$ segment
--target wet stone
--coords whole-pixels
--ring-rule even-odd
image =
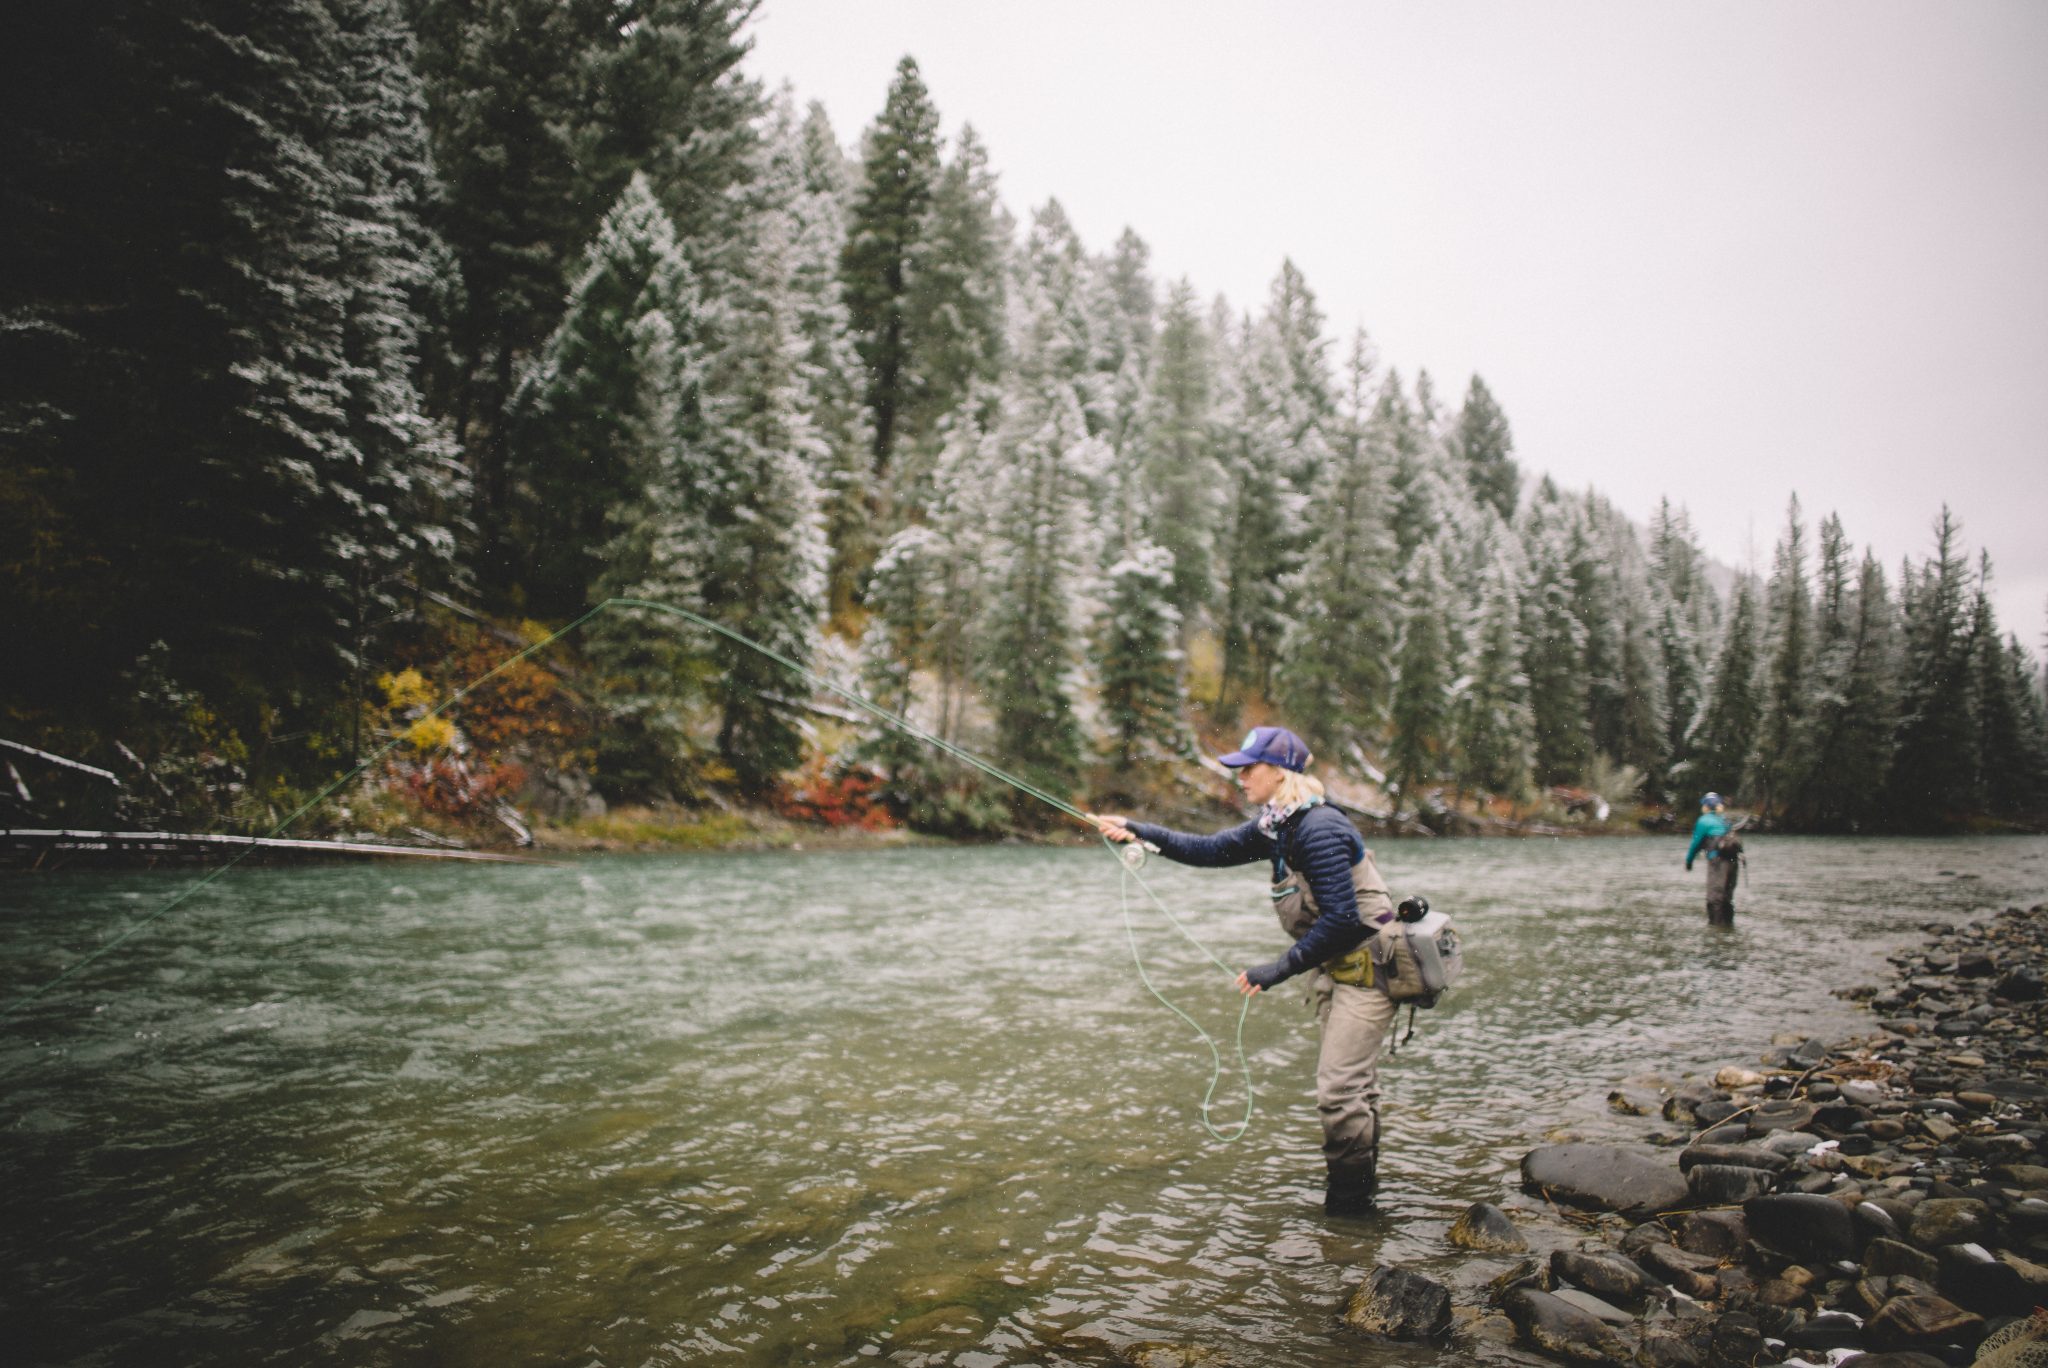
[[[1701,1347],[1688,1335],[1671,1326],[1646,1326],[1641,1335],[1637,1362],[1644,1368],[1704,1368],[1705,1358]]]
[[[1712,1257],[1689,1253],[1674,1246],[1652,1246],[1644,1251],[1639,1260],[1644,1269],[1676,1289],[1697,1300],[1712,1300],[1718,1295],[1720,1284],[1715,1274],[1719,1262]]]
[[[1817,1259],[1823,1262],[1855,1257],[1855,1238],[1849,1208],[1831,1198],[1803,1193],[1770,1194],[1754,1198],[1743,1205],[1752,1240],[1762,1247],[1794,1259]]]
[[[1529,1288],[1519,1288],[1510,1293],[1503,1307],[1524,1340],[1536,1348],[1573,1363],[1626,1365],[1633,1361],[1629,1346],[1614,1329],[1594,1315],[1552,1295]]]
[[[1482,1202],[1473,1204],[1448,1231],[1447,1238],[1454,1247],[1481,1252],[1510,1253],[1526,1251],[1529,1247],[1526,1239],[1508,1216],[1496,1206]]]
[[[1872,1319],[1866,1327],[1867,1341],[1877,1348],[1921,1348],[1951,1343],[1972,1347],[1984,1337],[1986,1324],[1982,1317],[1967,1311],[1942,1297],[1927,1295],[1894,1296]]]
[[[1398,1340],[1426,1340],[1441,1337],[1449,1328],[1451,1319],[1450,1294],[1441,1284],[1413,1272],[1381,1265],[1368,1274],[1349,1299],[1342,1317],[1347,1325],[1366,1334]]]
[[[1670,1245],[1676,1242],[1672,1232],[1659,1222],[1647,1221],[1634,1227],[1623,1236],[1620,1244],[1621,1252],[1631,1258],[1638,1258],[1645,1249],[1654,1245]]]
[[[1615,1146],[1577,1143],[1542,1147],[1527,1154],[1521,1164],[1524,1190],[1547,1193],[1551,1198],[1569,1205],[1648,1216],[1683,1205],[1690,1193],[1685,1180],[1674,1168]]]
[[[1795,1100],[1763,1102],[1748,1118],[1748,1127],[1751,1135],[1760,1136],[1777,1131],[1802,1131],[1812,1123],[1819,1109],[1809,1103]]]
[[[1825,1351],[1841,1348],[1861,1348],[1864,1342],[1862,1324],[1857,1318],[1841,1313],[1823,1312],[1787,1332],[1784,1337],[1790,1349]]]
[[[1639,1302],[1656,1292],[1658,1284],[1636,1263],[1622,1256],[1558,1250],[1551,1255],[1550,1267],[1554,1278],[1612,1301],[1631,1303]]]
[[[1743,1313],[1731,1313],[1721,1317],[1716,1323],[1712,1334],[1711,1353],[1713,1361],[1730,1364],[1749,1365],[1759,1362],[1764,1350],[1763,1335],[1755,1319]]]
[[[1681,1151],[1678,1160],[1680,1171],[1688,1173],[1698,1164],[1745,1167],[1773,1173],[1781,1172],[1791,1164],[1791,1157],[1760,1146],[1695,1144]]]
[[[1873,1276],[1890,1276],[1904,1273],[1928,1282],[1935,1281],[1940,1266],[1935,1256],[1892,1239],[1876,1239],[1865,1250],[1862,1267],[1866,1274]]]
[[[1906,1237],[1899,1221],[1883,1202],[1865,1199],[1852,1209],[1852,1221],[1856,1240],[1860,1244],[1877,1239],[1903,1241]]]
[[[1747,1222],[1740,1211],[1701,1211],[1688,1214],[1681,1223],[1677,1237],[1678,1247],[1688,1252],[1720,1258],[1734,1257],[1748,1240]]]
[[[1702,1206],[1735,1206],[1769,1192],[1775,1183],[1775,1176],[1761,1169],[1713,1164],[1697,1164],[1688,1172],[1687,1179],[1693,1201]]]
[[[1909,1233],[1914,1243],[1925,1249],[1933,1249],[1939,1246],[1989,1240],[1994,1236],[1996,1228],[1989,1207],[1983,1202],[1970,1198],[1930,1198],[1915,1208]]]
[[[1627,1326],[1633,1323],[1634,1316],[1592,1294],[1573,1287],[1562,1287],[1553,1291],[1551,1295],[1612,1325]]]

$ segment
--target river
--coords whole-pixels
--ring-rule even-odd
[[[0,1040],[0,1309],[13,1362],[162,1365],[1102,1364],[1146,1340],[1195,1345],[1261,1365],[1469,1364],[1473,1352],[1365,1343],[1334,1325],[1345,1292],[1377,1260],[1446,1279],[1463,1302],[1504,1262],[1454,1254],[1442,1235],[1469,1202],[1510,1198],[1521,1154],[1561,1129],[1585,1138],[1639,1139],[1653,1123],[1612,1115],[1605,1096],[1621,1079],[1751,1060],[1781,1031],[1848,1034],[1869,1017],[1828,990],[1885,977],[1884,957],[1927,922],[1967,920],[2048,896],[2048,838],[1755,839],[1732,933],[1704,925],[1701,880],[1671,839],[1383,842],[1379,862],[1397,893],[1423,891],[1465,929],[1466,979],[1386,1067],[1383,1214],[1335,1225],[1321,1217],[1311,1017],[1287,988],[1254,1000],[1244,1031],[1256,1101],[1247,1133],[1225,1144],[1201,1125],[1210,1050],[1145,991],[1127,947],[1119,867],[1102,849],[1002,847],[590,858],[559,867],[366,865],[236,870],[6,1021]],[[176,895],[191,873],[76,872],[0,879],[0,997],[13,1002]],[[1190,871],[1152,859],[1142,876],[1189,929],[1233,966],[1278,952],[1258,870]],[[1133,933],[1152,981],[1229,1048],[1240,1005],[1225,976],[1136,894]],[[1243,1111],[1235,1076],[1218,1087],[1213,1118],[1227,1132]],[[1529,1361],[1482,1344],[1481,1362]]]

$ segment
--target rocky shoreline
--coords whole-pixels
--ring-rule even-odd
[[[1891,986],[1840,990],[1875,1013],[1872,1029],[1844,1040],[1783,1039],[1753,1064],[1723,1067],[1709,1083],[1614,1091],[1609,1105],[1631,1115],[1659,1114],[1686,1133],[1653,1135],[1645,1147],[1562,1143],[1532,1150],[1521,1163],[1528,1221],[1566,1230],[1546,1258],[1525,1256],[1532,1243],[1505,1210],[1478,1203],[1448,1232],[1453,1246],[1483,1254],[1520,1256],[1487,1284],[1487,1305],[1457,1308],[1443,1287],[1403,1269],[1376,1268],[1349,1297],[1344,1322],[1371,1336],[1512,1344],[1567,1363],[1703,1368],[1856,1364],[1861,1368],[2048,1368],[2048,1293],[2048,904],[1959,925],[1926,924],[1922,941],[1890,956],[1898,974]]]

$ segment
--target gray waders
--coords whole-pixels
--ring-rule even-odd
[[[1372,953],[1379,943],[1374,937],[1349,954],[1322,966],[1311,981],[1321,1038],[1316,1079],[1316,1093],[1327,1173],[1325,1212],[1333,1217],[1369,1214],[1376,1190],[1379,1138],[1377,1065],[1396,1008],[1380,981],[1383,977]],[[1290,870],[1272,888],[1275,911],[1284,930],[1297,941],[1316,920],[1320,912],[1304,877]],[[1351,872],[1361,920],[1368,926],[1379,926],[1378,917],[1393,910],[1391,896],[1368,850]]]
[[[1740,856],[1736,854],[1716,854],[1708,859],[1706,878],[1706,914],[1709,925],[1732,926],[1734,921],[1734,895],[1739,875]]]

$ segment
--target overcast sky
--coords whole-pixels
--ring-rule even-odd
[[[823,104],[849,147],[880,110],[898,58],[917,58],[949,138],[970,122],[987,144],[1006,204],[1020,217],[1055,196],[1095,251],[1129,225],[1151,246],[1156,276],[1258,308],[1284,256],[1300,265],[1338,338],[1362,325],[1405,379],[1424,367],[1456,398],[1476,370],[1508,412],[1524,470],[1601,491],[1642,521],[1665,495],[1688,508],[1710,555],[1766,570],[1794,491],[1813,522],[1831,510],[1888,564],[1931,551],[1930,524],[1945,502],[1991,559],[2001,624],[2039,651],[2048,617],[2048,4],[2032,0],[1718,0],[1714,3],[1212,2],[1208,0],[767,0],[753,27],[755,74]]]

